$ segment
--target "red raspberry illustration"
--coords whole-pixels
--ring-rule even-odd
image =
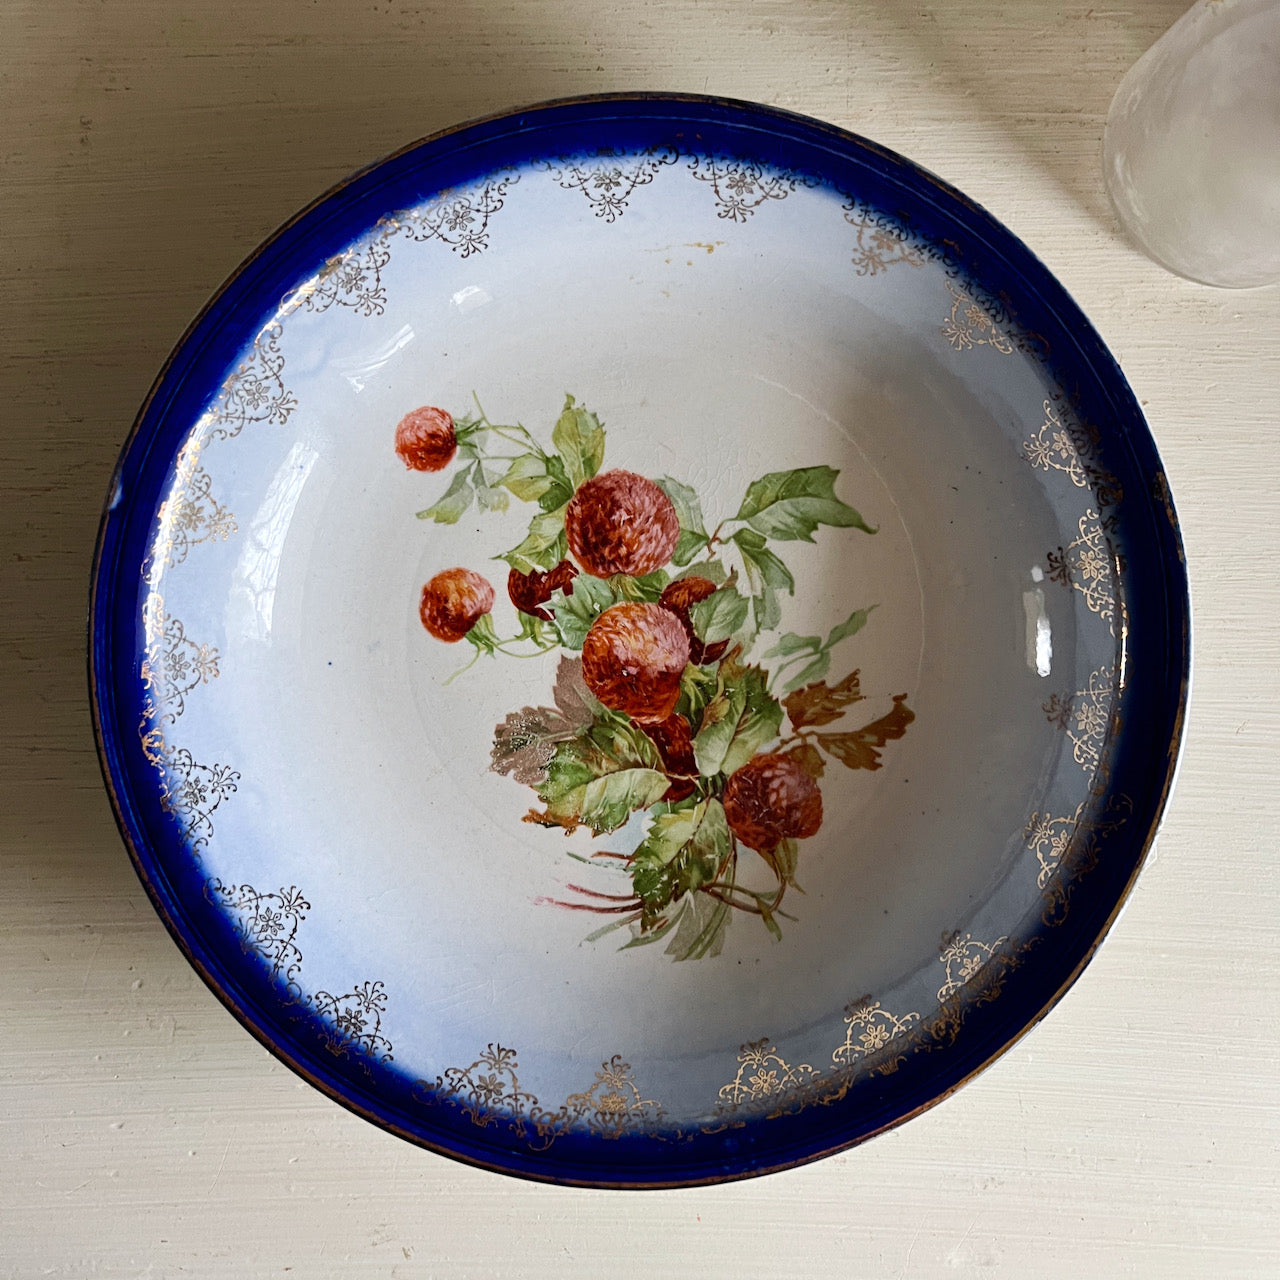
[[[686,798],[693,793],[698,772],[692,745],[691,725],[685,716],[675,713],[658,723],[646,725],[645,730],[657,748],[667,775],[688,775],[673,776],[670,785],[660,799],[673,803]]]
[[[658,723],[672,714],[680,693],[680,679],[689,658],[689,641],[678,617],[654,603],[624,603],[605,609],[588,630],[582,648],[582,671],[586,685],[605,706],[645,723]]]
[[[752,758],[729,778],[723,797],[723,803],[729,827],[742,843],[759,852],[770,852],[785,838],[807,838],[819,831],[823,816],[821,793],[813,779],[793,760],[781,754],[764,754]]]
[[[395,431],[395,451],[409,469],[436,473],[446,467],[455,455],[457,444],[453,419],[449,413],[439,408],[427,406],[413,410],[400,421]]]
[[[566,532],[570,550],[587,574],[603,579],[616,574],[643,576],[669,562],[679,536],[679,520],[671,501],[655,482],[629,471],[611,470],[591,478],[578,487],[566,510]]]
[[[579,571],[569,560],[563,560],[549,572],[532,571],[526,574],[512,568],[508,578],[508,593],[513,604],[521,611],[546,621],[552,620],[552,611],[538,607],[549,600],[557,589],[563,590],[566,595],[572,595],[572,584]]]
[[[484,577],[466,568],[451,568],[437,574],[421,589],[420,616],[423,625],[430,634],[441,641],[452,643],[461,640],[482,616],[490,611],[494,602],[494,589]]]
[[[728,648],[728,639],[707,646],[696,636],[690,617],[691,606],[713,594],[717,588],[713,582],[700,576],[690,576],[671,583],[662,592],[659,603],[679,617],[687,632],[690,643],[690,661],[696,665],[712,664],[718,662]]]

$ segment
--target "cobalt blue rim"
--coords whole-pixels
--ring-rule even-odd
[[[1150,846],[1173,779],[1185,713],[1190,667],[1190,618],[1183,550],[1160,460],[1133,393],[1096,332],[1052,275],[1016,237],[963,195],[902,157],[840,129],[773,108],[697,96],[628,93],[554,102],[461,126],[409,146],[348,179],[303,210],[243,263],[189,328],[156,380],[122,452],[98,536],[89,619],[89,690],[104,780],[135,869],[172,937],[215,994],[265,1047],[323,1092],[373,1122],[425,1147],[479,1166],[543,1181],[607,1187],[666,1187],[711,1183],[776,1171],[839,1151],[919,1113],[952,1092],[1027,1032],[1075,980],[1117,915]],[[1036,947],[1035,962],[1010,973],[999,998],[975,1006],[945,1053],[916,1053],[892,1076],[868,1079],[829,1104],[672,1145],[628,1138],[608,1143],[570,1137],[540,1155],[416,1096],[409,1080],[388,1068],[372,1080],[326,1054],[319,1023],[292,1010],[266,974],[245,961],[223,916],[202,900],[201,879],[177,853],[175,833],[153,811],[154,774],[138,753],[138,580],[155,503],[181,439],[234,359],[291,286],[389,211],[538,155],[654,145],[727,152],[817,177],[900,219],[932,243],[949,246],[963,270],[995,291],[1017,325],[1043,341],[1054,375],[1087,420],[1103,425],[1103,458],[1128,495],[1120,534],[1127,562],[1124,713],[1127,728],[1113,751],[1111,787],[1132,797],[1135,815],[1124,831],[1105,839],[1101,864],[1082,890],[1070,924]]]

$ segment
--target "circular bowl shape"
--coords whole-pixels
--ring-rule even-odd
[[[1159,459],[1129,387],[1086,319],[1026,247],[971,202],[901,158],[845,132],[772,109],[710,99],[633,95],[561,102],[469,125],[415,145],[347,181],[302,213],[243,265],[194,324],[160,375],[124,451],[100,533],[92,597],[91,678],[100,754],[123,834],[157,910],[197,970],[252,1033],[315,1086],[371,1120],[426,1147],[495,1170],[564,1183],[626,1187],[700,1184],[781,1169],[850,1146],[940,1100],[1026,1032],[1076,977],[1116,915],[1153,836],[1175,770],[1189,677],[1188,603],[1179,534]],[[599,614],[629,604],[640,656],[689,635],[691,656],[665,721],[605,708],[584,683],[580,650]],[[609,470],[652,480],[671,502],[621,503],[584,521],[616,550],[662,543],[664,563],[600,578],[575,560],[564,518],[576,491]],[[450,569],[467,570],[470,631],[443,644],[418,619],[423,585]],[[439,473],[404,465],[397,427],[451,419],[455,451]],[[644,684],[643,663],[628,648],[616,678]],[[680,528],[645,529],[641,507]]]

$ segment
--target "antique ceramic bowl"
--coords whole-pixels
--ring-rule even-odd
[[[271,1050],[333,1098],[410,1140],[488,1168],[569,1183],[639,1187],[707,1182],[783,1168],[847,1146],[926,1109],[1031,1027],[1076,976],[1115,916],[1153,837],[1176,763],[1188,680],[1188,604],[1178,531],[1160,463],[1132,394],[1092,328],[1044,267],[992,218],[930,175],[865,140],[782,112],[718,100],[632,95],[564,102],[467,126],[412,146],[341,185],[292,221],[242,267],[194,324],[160,376],[125,449],[102,527],[92,603],[92,686],[104,772],[137,870],[178,944],[230,1009]]]

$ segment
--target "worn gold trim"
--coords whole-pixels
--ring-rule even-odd
[[[696,179],[710,184],[717,209],[717,217],[742,224],[767,202],[783,200],[800,186],[814,187],[817,180],[787,170],[725,156],[692,154],[689,158],[688,172]]]
[[[580,159],[563,156],[553,160],[535,162],[563,189],[579,191],[589,203],[595,216],[611,224],[623,215],[632,196],[639,187],[649,185],[664,166],[675,165],[681,153],[673,146],[653,146],[637,152],[605,148]]]
[[[918,268],[924,265],[927,256],[909,237],[893,219],[851,196],[843,206],[844,218],[855,231],[855,247],[851,260],[858,276],[874,276],[899,263]]]
[[[150,586],[155,587],[165,571],[184,562],[192,547],[201,543],[226,540],[238,530],[235,516],[212,495],[212,479],[200,464],[201,439],[192,434],[178,452],[173,481],[156,514],[155,533],[142,579]]]
[[[1123,724],[1114,705],[1117,692],[1116,669],[1113,665],[1104,665],[1089,673],[1086,687],[1068,695],[1054,694],[1041,706],[1049,722],[1064,732],[1071,743],[1074,761],[1091,776],[1102,770],[1104,751],[1109,735],[1114,737]]]
[[[1078,521],[1078,536],[1065,546],[1049,553],[1045,560],[1047,577],[1080,594],[1087,608],[1107,624],[1109,633],[1114,637],[1116,633],[1116,573],[1114,567],[1119,558],[1108,535],[1113,525],[1111,518],[1105,520],[1091,507]]]
[[[516,1134],[529,1137],[532,1151],[545,1151],[562,1135],[574,1130],[611,1140],[637,1132],[660,1138],[679,1138],[679,1131],[664,1132],[665,1109],[658,1102],[644,1097],[637,1085],[630,1065],[616,1054],[602,1064],[591,1083],[582,1091],[569,1094],[557,1110],[550,1110],[521,1085],[516,1050],[491,1042],[470,1066],[449,1068],[430,1085],[425,1079],[416,1082],[415,1093],[421,1100],[441,1100],[456,1105],[476,1127],[502,1126]]]

